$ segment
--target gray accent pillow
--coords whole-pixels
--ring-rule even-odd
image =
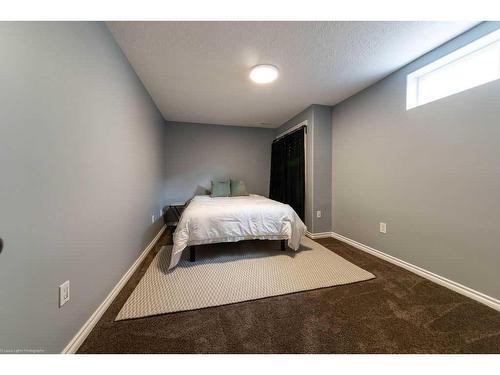
[[[230,182],[229,180],[224,180],[222,181],[212,181],[211,197],[228,197],[231,195]]]
[[[247,190],[244,182],[240,180],[231,180],[230,183],[231,196],[248,196],[249,194]]]

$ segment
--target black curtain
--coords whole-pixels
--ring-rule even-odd
[[[271,166],[270,191],[270,198],[290,205],[296,212],[303,221],[304,219],[305,183],[305,166],[304,143],[305,126],[285,136],[274,141],[272,145]]]

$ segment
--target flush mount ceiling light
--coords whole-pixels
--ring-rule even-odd
[[[275,81],[278,77],[279,72],[277,67],[272,65],[264,64],[260,64],[262,65],[257,65],[252,68],[250,74],[250,79],[254,82],[260,84],[266,84]]]

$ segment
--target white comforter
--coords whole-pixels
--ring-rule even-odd
[[[289,247],[295,250],[299,248],[301,239],[307,228],[294,210],[288,205],[257,195],[237,197],[221,197],[213,198],[209,196],[195,196],[184,211],[173,236],[174,244],[169,269],[175,267],[179,261],[183,250],[188,246],[212,243],[231,242],[254,239],[277,240],[287,239]]]

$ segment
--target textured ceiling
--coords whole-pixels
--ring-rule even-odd
[[[311,104],[333,105],[365,88],[418,57],[474,26],[475,22],[411,22],[107,22],[110,30],[165,118],[172,121],[248,126],[276,127]],[[265,86],[256,85],[248,79],[249,69],[258,63],[269,63],[280,67],[280,76],[276,82]]]

